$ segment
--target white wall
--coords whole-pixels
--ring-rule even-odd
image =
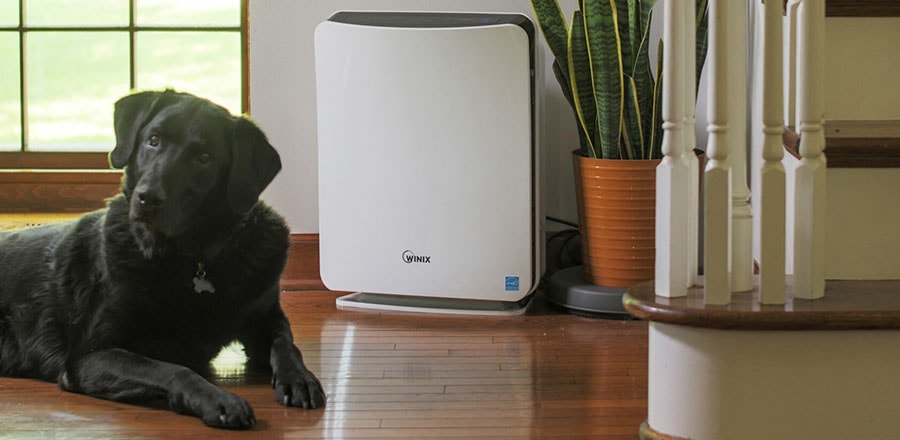
[[[900,75],[898,71],[900,59],[897,55],[897,45],[900,40],[900,18],[895,17],[877,18],[861,18],[835,17],[826,19],[826,120],[837,120],[900,119]]]
[[[828,183],[826,237],[826,279],[900,279],[900,233],[896,232],[900,220],[900,205],[894,202],[894,189],[900,187],[900,169],[828,169]],[[829,18],[826,23],[826,42],[828,49],[826,57],[826,120],[900,119],[900,78],[896,45],[900,40],[900,18]]]
[[[250,83],[251,115],[258,122],[282,156],[284,169],[262,197],[285,215],[293,233],[318,233],[317,186],[316,100],[313,33],[316,26],[337,10],[403,10],[517,12],[533,15],[529,0],[252,0],[250,4]],[[546,51],[544,71],[544,141],[542,202],[548,214],[572,220],[576,219],[570,152],[579,145],[571,111],[560,91],[550,68],[552,59],[540,35],[540,46]],[[577,0],[561,0],[567,12],[575,8]]]

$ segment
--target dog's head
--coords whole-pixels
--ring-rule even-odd
[[[227,110],[207,100],[188,94],[168,90],[161,92],[141,92],[124,97],[116,103],[114,116],[116,145],[109,157],[112,166],[125,169],[123,191],[129,202],[131,221],[166,237],[175,237],[211,219],[244,215],[257,203],[259,195],[281,169],[280,158],[263,133],[254,123],[244,117],[232,117]]]

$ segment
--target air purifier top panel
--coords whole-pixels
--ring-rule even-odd
[[[332,22],[366,26],[383,27],[413,28],[417,29],[430,28],[478,27],[482,26],[513,25],[520,27],[529,34],[529,40],[533,42],[534,26],[530,19],[520,14],[451,13],[447,12],[372,12],[340,11],[331,16],[327,21]]]
[[[451,298],[517,301],[532,291],[539,277],[539,260],[534,131],[534,81],[533,26],[527,17],[507,14],[450,14],[341,12],[317,26],[315,38],[317,83],[320,239],[320,272],[327,287],[337,290]]]

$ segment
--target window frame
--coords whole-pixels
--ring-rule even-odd
[[[0,152],[0,213],[67,212],[91,210],[103,207],[106,199],[118,193],[121,177],[121,170],[109,170],[108,153],[96,152],[40,152],[19,150],[11,152]],[[63,30],[84,30],[97,29],[126,31],[130,36],[130,87],[135,88],[135,33],[139,31],[193,31],[202,30],[213,31],[226,29],[233,32],[234,27],[208,26],[137,26],[134,22],[134,0],[129,0],[130,16],[128,26],[64,27]],[[249,88],[249,0],[240,0],[240,19],[241,113],[250,113]],[[24,40],[20,38],[20,95],[23,111],[27,105],[25,100],[24,49]],[[45,30],[62,30],[54,27],[23,27],[24,11],[20,2],[19,22],[16,28],[20,35],[30,31]],[[26,133],[22,133],[24,146]],[[27,117],[24,111],[20,118]]]

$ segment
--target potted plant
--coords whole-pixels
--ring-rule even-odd
[[[573,154],[585,277],[591,284],[620,288],[653,278],[655,258],[655,170],[662,156],[661,79],[663,41],[659,41],[658,62],[653,70],[649,58],[650,26],[655,0],[580,0],[568,26],[557,0],[531,0],[538,21],[554,57],[553,70],[564,94],[574,110],[581,145]],[[707,0],[697,0],[697,80],[705,59],[707,23]]]

